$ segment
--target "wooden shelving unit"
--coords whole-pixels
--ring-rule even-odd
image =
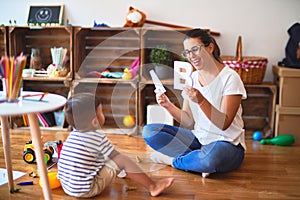
[[[106,118],[104,130],[109,133],[132,134],[139,134],[146,123],[147,113],[147,106],[156,103],[153,84],[148,72],[154,68],[150,60],[150,54],[151,50],[159,45],[166,45],[169,51],[173,53],[175,61],[180,58],[180,53],[183,48],[182,42],[185,34],[189,29],[181,28],[176,29],[164,28],[112,28],[102,27],[100,28],[68,26],[50,27],[45,27],[38,29],[32,29],[28,27],[19,27],[11,26],[9,27],[1,27],[0,32],[0,53],[3,54],[7,53],[12,56],[18,55],[22,52],[28,56],[27,68],[29,67],[31,50],[33,48],[39,48],[41,53],[43,65],[45,69],[52,61],[50,50],[53,47],[63,47],[68,49],[68,55],[70,59],[67,65],[69,72],[66,77],[51,78],[47,77],[36,77],[24,78],[24,89],[28,90],[53,92],[67,97],[70,93],[85,92],[93,92],[98,95],[103,97],[104,107],[104,111]],[[248,99],[242,102],[243,108],[243,118],[245,122],[245,128],[248,130],[261,130],[268,126],[273,131],[275,105],[276,97],[276,85],[266,83],[255,85],[246,85],[248,95]],[[135,59],[139,59],[139,69],[136,76],[128,81],[121,78],[101,77],[97,75],[106,70],[115,73],[122,73],[125,68],[130,68]],[[173,90],[173,66],[169,66],[170,77],[161,80],[167,90],[167,94],[171,100],[178,106],[182,105],[181,91]],[[131,115],[135,117],[136,121],[134,127],[125,127],[122,121],[125,115]],[[175,125],[179,125],[175,121]]]
[[[136,59],[140,58],[141,51],[140,46],[141,41],[140,29],[124,28],[102,28],[74,27],[74,52],[75,56],[74,67],[75,77],[72,91],[76,94],[77,92],[88,91],[92,92],[102,97],[104,112],[106,119],[105,125],[103,127],[106,131],[116,133],[136,134],[138,129],[137,125],[139,120],[138,111],[138,92],[139,72],[137,72],[137,76],[129,80],[125,80],[121,78],[116,78],[98,77],[97,75],[104,71],[108,71],[112,74],[122,73],[125,68],[129,68]],[[125,127],[123,123],[123,118],[127,115],[132,115],[136,120],[134,127]]]
[[[23,78],[23,90],[32,91],[50,92],[62,95],[68,97],[72,85],[73,75],[73,27],[64,26],[50,27],[45,27],[35,28],[14,26],[10,26],[6,28],[8,32],[9,56],[17,56],[21,53],[27,56],[26,68],[29,68],[31,56],[31,52],[33,48],[38,48],[40,51],[40,55],[42,63],[42,70],[47,70],[47,67],[52,63],[51,48],[55,47],[59,48],[60,47],[66,48],[68,50],[67,55],[69,59],[64,67],[66,67],[68,71],[67,75],[64,77],[48,78],[50,77],[27,77]],[[13,120],[14,126],[23,126],[22,121],[18,117],[14,117]]]
[[[8,42],[7,31],[7,27],[3,26],[1,26],[0,29],[0,55],[7,55],[8,53]]]
[[[242,101],[243,113],[242,117],[244,121],[245,127],[246,130],[251,132],[258,131],[264,131],[271,130],[271,134],[267,136],[273,136],[274,132],[274,127],[275,113],[277,93],[277,89],[275,84],[271,83],[263,83],[261,84],[245,85],[247,93],[247,99]]]

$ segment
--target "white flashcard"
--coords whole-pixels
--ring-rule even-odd
[[[165,93],[166,91],[166,90],[163,85],[159,79],[157,75],[154,71],[155,70],[150,70],[150,74],[153,82],[158,93],[159,92],[161,94]]]
[[[184,87],[187,86],[193,86],[193,82],[191,77],[192,71],[192,66],[190,63],[181,61],[174,61],[174,89],[183,90]]]

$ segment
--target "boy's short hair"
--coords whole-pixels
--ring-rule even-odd
[[[84,130],[89,126],[91,122],[96,116],[97,107],[101,104],[102,104],[100,98],[94,94],[90,93],[79,93],[72,96],[67,100],[65,108],[65,116],[68,123],[70,125],[76,129],[79,130]]]

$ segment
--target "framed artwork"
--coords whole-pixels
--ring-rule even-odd
[[[30,5],[29,8],[28,19],[27,23],[30,24],[57,24],[61,25],[62,24],[63,16],[63,11],[64,5]]]

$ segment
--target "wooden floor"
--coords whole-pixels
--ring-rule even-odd
[[[132,200],[161,199],[179,199],[183,200],[188,199],[300,199],[300,146],[296,145],[287,147],[274,146],[270,145],[262,145],[248,138],[247,143],[248,150],[246,154],[244,163],[239,169],[233,172],[225,174],[214,174],[203,180],[200,175],[181,171],[170,167],[152,163],[148,155],[153,151],[147,147],[142,139],[138,136],[116,135],[109,134],[108,137],[117,148],[134,159],[138,156],[141,162],[137,163],[154,179],[162,177],[175,177],[175,182],[170,188],[158,197],[150,197],[147,191],[142,187],[127,179],[123,179],[117,178],[115,182],[104,191],[102,195],[92,198],[105,200],[112,199],[128,199]],[[34,185],[28,186],[16,186],[21,189],[18,193],[11,194],[9,193],[7,184],[0,186],[0,200],[39,199],[43,199],[41,187],[38,184],[38,178],[33,178],[29,176],[29,172],[36,172],[37,167],[36,164],[28,164],[23,161],[22,156],[23,148],[26,141],[30,140],[30,135],[28,131],[20,130],[14,130],[11,134],[11,142],[13,162],[13,170],[22,171],[27,173],[27,175],[15,180],[15,184],[21,181],[34,181]],[[67,137],[67,132],[59,131],[42,131],[44,142],[59,140],[63,140]],[[58,200],[69,200],[76,199],[66,195],[61,188],[52,190],[53,199]],[[3,150],[1,142],[0,155],[0,168],[5,168]]]

